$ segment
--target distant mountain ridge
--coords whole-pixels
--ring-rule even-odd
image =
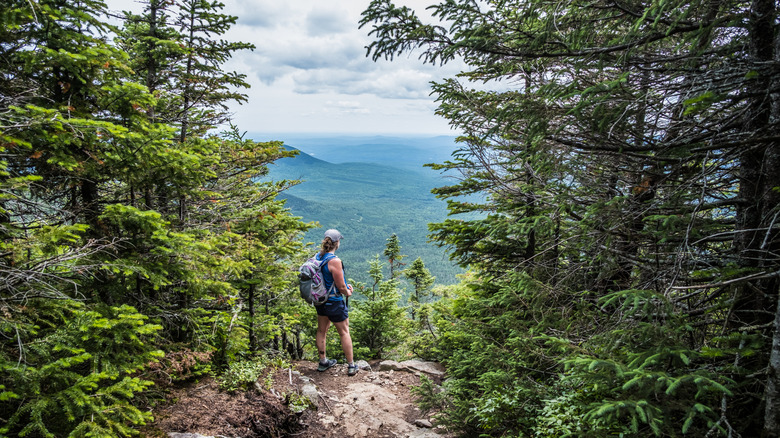
[[[426,163],[439,163],[450,158],[452,152],[456,149],[455,136],[409,137],[377,136],[325,136],[293,134],[282,134],[278,137],[265,137],[269,139],[276,139],[284,141],[286,145],[302,151],[314,158],[335,164],[350,162],[376,163],[394,167],[412,170],[421,170]]]
[[[292,212],[306,221],[318,221],[323,228],[311,230],[306,236],[307,241],[318,244],[325,228],[337,228],[346,236],[339,253],[348,268],[347,277],[368,283],[368,261],[384,251],[386,240],[393,232],[399,236],[403,254],[408,256],[402,261],[410,263],[420,256],[432,274],[437,277],[437,284],[451,284],[457,282],[455,275],[463,271],[449,260],[444,249],[429,243],[427,223],[443,221],[447,216],[446,203],[433,195],[430,190],[448,183],[438,172],[421,166],[431,157],[440,157],[443,162],[456,147],[451,137],[447,146],[439,137],[427,151],[422,146],[426,139],[416,139],[381,137],[382,143],[368,144],[365,138],[349,138],[335,137],[331,139],[318,138],[301,140],[302,147],[285,140],[286,147],[301,150],[298,157],[281,159],[269,167],[271,179],[299,179],[305,181],[282,194]],[[314,151],[315,157],[307,151]]]

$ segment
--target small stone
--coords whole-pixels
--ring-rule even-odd
[[[432,428],[433,426],[431,422],[429,420],[425,419],[416,419],[414,423],[416,426],[426,428]]]
[[[317,399],[318,393],[316,386],[312,384],[306,384],[301,388],[301,392],[303,396],[308,397],[312,404],[316,405],[318,401]]]

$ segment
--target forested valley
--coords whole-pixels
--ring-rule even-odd
[[[423,167],[427,163],[445,161],[456,148],[454,137],[442,138],[409,137],[399,138],[382,137],[377,139],[356,137],[328,136],[319,140],[323,145],[301,148],[297,156],[277,160],[269,168],[268,178],[275,180],[293,179],[302,181],[279,195],[292,213],[307,222],[316,222],[321,224],[305,233],[304,240],[308,242],[320,242],[325,228],[337,228],[346,237],[339,247],[339,255],[345,265],[348,278],[363,282],[371,282],[368,272],[369,263],[382,252],[390,235],[396,235],[406,258],[400,261],[402,266],[420,257],[439,285],[451,285],[459,282],[457,276],[465,271],[448,258],[445,249],[429,243],[427,223],[444,221],[447,217],[447,205],[431,193],[432,189],[453,181],[445,174]],[[411,289],[403,275],[399,280],[402,288]],[[383,275],[389,276],[389,266],[384,266]],[[480,217],[477,212],[460,217]],[[326,156],[331,161],[319,160],[317,156]],[[297,140],[303,144],[316,140]],[[439,156],[440,160],[431,160],[431,155]],[[482,199],[474,195],[473,200]],[[414,147],[415,143],[425,146]]]
[[[428,225],[430,238],[466,271],[455,285],[436,285],[423,259],[407,260],[397,235],[386,235],[351,306],[350,323],[358,359],[413,357],[441,362],[449,377],[440,385],[425,379],[415,390],[421,406],[438,412],[436,420],[461,436],[510,437],[780,437],[780,220],[780,28],[775,0],[497,1],[449,0],[431,4],[424,16],[388,0],[368,1],[359,26],[373,38],[366,55],[378,61],[411,55],[433,65],[461,62],[461,74],[431,84],[440,114],[460,133],[458,151],[432,169],[460,175],[460,179],[432,190],[451,211],[448,219]],[[313,225],[291,214],[280,196],[297,181],[263,179],[271,163],[295,155],[278,139],[251,141],[232,123],[227,103],[245,101],[246,76],[222,69],[225,61],[254,45],[219,39],[240,18],[224,14],[222,3],[197,0],[144,0],[143,13],[111,17],[102,0],[7,0],[0,10],[0,146],[0,437],[133,436],[153,419],[150,409],[171,385],[211,375],[228,391],[241,389],[287,359],[314,359],[315,311],[297,296],[297,267],[310,253],[302,237]],[[340,350],[335,336],[327,351]]]

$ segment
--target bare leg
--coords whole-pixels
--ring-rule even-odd
[[[326,359],[326,341],[327,333],[331,324],[331,323],[327,316],[318,315],[318,326],[316,334],[316,346],[318,350],[320,362]]]
[[[354,359],[353,354],[353,347],[351,337],[349,330],[349,320],[348,317],[345,321],[334,323],[339,335],[342,348],[346,358],[347,363],[352,364]]]

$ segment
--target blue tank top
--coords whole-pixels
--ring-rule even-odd
[[[320,261],[326,261],[322,266],[323,277],[325,284],[326,290],[330,291],[332,286],[333,286],[334,280],[333,276],[328,267],[328,262],[332,259],[336,257],[334,254],[328,253],[322,256],[318,253],[315,258]],[[342,301],[343,297],[338,288],[334,288],[332,292],[330,292],[328,297],[328,301]]]

